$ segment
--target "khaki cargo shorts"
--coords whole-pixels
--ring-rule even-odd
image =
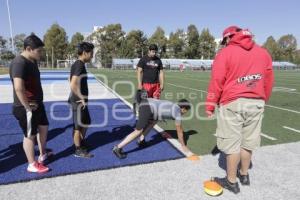
[[[241,148],[249,150],[254,150],[260,146],[261,138],[261,128],[265,102],[260,99],[240,98],[236,100],[225,105],[220,106],[217,112],[217,128],[216,132],[217,140],[217,145],[220,150],[226,154],[232,154],[239,153]]]

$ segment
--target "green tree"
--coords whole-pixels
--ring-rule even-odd
[[[15,54],[11,51],[9,50],[5,50],[1,52],[0,59],[2,60],[9,61],[15,58]]]
[[[2,54],[6,49],[6,45],[7,41],[4,37],[0,36],[0,59],[2,59]]]
[[[3,49],[7,49],[6,48],[7,41],[4,37],[0,36],[0,51],[5,50]]]
[[[297,41],[295,37],[292,35],[290,34],[282,36],[278,41],[278,44],[282,55],[281,58],[281,60],[290,61],[290,62],[294,62],[296,54],[297,46]]]
[[[210,59],[214,58],[216,49],[215,37],[210,34],[209,29],[203,29],[199,37],[199,53],[201,58],[206,59]]]
[[[197,27],[194,25],[190,25],[188,26],[187,35],[187,42],[185,50],[185,54],[186,58],[192,59],[199,58],[200,58],[199,51],[199,33]]]
[[[273,60],[275,61],[280,60],[281,54],[281,52],[278,44],[273,37],[274,36],[269,36],[266,41],[263,45],[264,49],[265,47],[271,55]]]
[[[159,53],[161,58],[168,56],[166,55],[167,39],[165,35],[165,31],[160,27],[157,27],[156,31],[153,34],[150,38],[149,40],[149,44],[156,44],[158,47],[158,53]]]
[[[51,64],[52,62],[52,50],[53,52],[53,65],[55,66],[56,61],[59,59],[64,59],[67,57],[67,53],[68,41],[67,35],[63,27],[62,27],[56,23],[49,28],[44,36],[44,40],[46,53],[50,59]]]
[[[121,57],[126,58],[132,58],[141,57],[146,53],[147,45],[147,38],[141,30],[132,30],[124,37],[121,46],[120,51],[119,53]]]
[[[84,37],[81,33],[77,32],[72,36],[70,44],[68,46],[68,51],[69,55],[73,58],[76,58],[77,56],[77,48],[78,44],[84,41]]]
[[[297,50],[296,53],[295,63],[299,65],[300,65],[300,50]]]
[[[110,24],[98,30],[92,34],[87,38],[88,41],[92,41],[96,46],[97,51],[96,52],[96,60],[101,62],[102,66],[110,68],[112,63],[112,59],[120,57],[121,52],[122,44],[124,41],[124,37],[125,33],[126,32],[122,31],[122,27],[121,24]]]
[[[185,38],[185,34],[183,29],[178,29],[175,33],[171,32],[169,37],[168,44],[168,57],[175,58],[184,58],[184,54]]]
[[[17,54],[19,54],[23,51],[24,45],[24,41],[26,37],[27,36],[23,33],[21,34],[19,34],[15,35],[14,40],[15,50]]]

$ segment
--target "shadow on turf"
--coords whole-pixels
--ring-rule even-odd
[[[184,131],[184,139],[185,143],[187,143],[189,139],[190,136],[196,134],[198,134],[198,132],[194,130],[187,130],[189,131]],[[176,130],[166,130],[165,132],[169,133],[172,137],[173,138],[178,139],[177,132]]]
[[[154,135],[153,135],[150,140],[147,138],[146,137],[147,145],[148,146],[144,147],[145,148],[149,148],[147,147],[153,146],[162,142],[166,140],[161,136],[162,135],[158,133]],[[140,150],[143,149],[143,147],[136,147],[136,148],[129,151],[124,152],[126,153],[132,153]]]
[[[7,148],[2,150],[0,150],[0,173],[3,173],[9,171],[14,168],[24,164],[28,162],[27,161],[23,148],[23,142],[21,142],[11,145]],[[59,135],[63,133],[69,128],[73,126],[74,125],[70,124],[62,128],[56,128],[49,131],[48,132],[48,137],[47,141],[49,141],[53,139]]]
[[[114,128],[111,132],[109,131],[97,131],[89,134],[86,138],[86,142],[89,146],[88,150],[91,151],[100,147],[107,144],[113,143],[114,141],[118,141],[122,139],[128,135],[128,134],[134,130],[132,126],[126,125]],[[56,161],[62,158],[70,156],[74,154],[74,152],[75,148],[73,144],[61,152],[59,152],[54,154],[54,155],[48,163],[48,164]],[[114,146],[110,147],[113,148],[113,147]]]

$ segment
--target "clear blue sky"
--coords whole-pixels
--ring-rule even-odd
[[[121,23],[123,28],[126,32],[135,29],[141,29],[149,36],[154,32],[157,26],[163,27],[167,34],[179,28],[186,29],[189,24],[195,24],[200,31],[204,28],[208,28],[215,37],[219,38],[224,28],[229,25],[238,25],[244,28],[248,28],[255,34],[257,42],[261,44],[265,41],[268,36],[273,35],[277,40],[281,35],[288,34],[293,34],[298,39],[298,48],[300,45],[300,28],[299,24],[300,16],[300,0],[251,0],[249,1],[239,0],[152,0],[148,1],[134,0],[68,0],[9,0],[13,27],[13,34],[25,33],[28,34],[33,32],[42,37],[49,27],[56,22],[66,29],[69,39],[75,31],[84,33],[92,31],[94,25],[103,26],[112,23]],[[9,28],[6,4],[6,0],[0,0],[0,35],[7,37],[10,35]]]

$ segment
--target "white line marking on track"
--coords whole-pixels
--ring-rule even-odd
[[[295,129],[290,127],[284,126],[282,127],[289,130],[299,133],[300,133],[300,130]]]

